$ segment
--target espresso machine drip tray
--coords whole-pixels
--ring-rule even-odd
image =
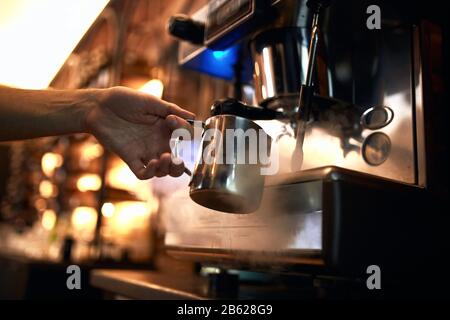
[[[330,166],[275,176],[266,177],[265,189],[260,207],[256,212],[244,215],[231,215],[204,208],[191,201],[186,189],[173,195],[169,202],[178,204],[168,209],[164,216],[166,231],[165,245],[171,255],[179,257],[232,268],[272,269],[303,272],[312,268],[327,272],[350,275],[363,273],[370,264],[382,265],[387,271],[393,272],[409,263],[417,263],[418,257],[425,252],[429,254],[436,247],[434,239],[419,237],[424,227],[439,229],[439,219],[424,219],[426,191],[416,186],[404,184],[358,172]],[[427,247],[426,251],[416,249]]]

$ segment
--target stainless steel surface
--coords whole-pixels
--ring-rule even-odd
[[[336,180],[341,178],[339,171],[331,167],[317,169],[276,176],[267,176],[265,183],[265,187],[260,207],[256,212],[243,215],[232,215],[208,209],[202,206],[195,204],[189,199],[188,190],[180,190],[166,200],[170,203],[178,203],[176,207],[169,205],[163,216],[164,223],[167,229],[165,243],[168,247],[180,250],[189,250],[184,252],[183,257],[187,258],[192,257],[201,258],[202,254],[197,250],[211,250],[215,252],[232,252],[232,259],[249,259],[255,263],[262,260],[277,261],[284,260],[286,253],[294,253],[300,256],[320,255],[322,247],[322,238],[323,180]],[[262,253],[263,257],[257,257],[257,253]],[[254,251],[254,256],[248,253]]]
[[[271,30],[261,33],[251,41],[252,55],[254,62],[254,78],[255,98],[258,104],[266,106],[272,109],[281,109],[288,111],[296,106],[298,99],[298,93],[300,86],[305,80],[305,74],[308,61],[308,30],[304,28],[281,28]]]
[[[411,58],[413,44],[417,49],[418,37],[412,38],[410,27],[385,27],[378,33],[368,33],[360,32],[356,35],[348,36],[348,22],[335,15],[343,8],[335,3],[338,8],[331,12],[332,18],[324,19],[324,32],[326,40],[325,51],[319,56],[327,56],[326,66],[328,75],[319,74],[317,79],[328,83],[316,83],[316,87],[326,87],[333,97],[351,103],[353,107],[336,105],[332,108],[314,107],[312,122],[308,124],[305,135],[303,160],[305,169],[329,165],[335,165],[388,178],[407,183],[425,185],[425,175],[423,137],[423,126],[420,91],[422,87],[416,72],[420,72],[420,52],[416,52],[413,62]],[[255,93],[257,102],[272,108],[280,108],[291,110],[296,107],[295,99],[301,80],[297,73],[304,76],[308,59],[307,49],[308,29],[297,29],[297,42],[291,42],[290,50],[272,31],[266,31],[259,34],[252,43],[255,63]],[[391,151],[386,161],[376,165],[366,162],[362,148],[366,138],[376,131],[380,131],[388,136],[391,143]],[[388,118],[384,124],[380,125],[361,123],[361,117],[369,110],[379,110],[385,108]],[[259,50],[256,41],[266,43]],[[289,63],[295,55],[298,64]],[[264,42],[258,38],[265,36]],[[415,102],[412,95],[416,95]],[[415,143],[417,138],[417,150]]]
[[[292,155],[291,168],[295,171],[300,171],[302,168],[304,156],[303,147],[305,134],[310,117],[314,87],[313,86],[313,74],[316,65],[317,49],[319,38],[319,27],[320,9],[317,9],[313,16],[312,28],[308,54],[309,57],[306,72],[306,79],[304,85],[301,86],[298,107],[298,114],[292,117],[297,119],[296,124],[292,119],[291,121],[294,125],[294,131],[296,139],[295,149]]]
[[[362,127],[367,129],[374,130],[380,129],[386,126],[393,120],[394,114],[391,108],[384,106],[375,106],[377,107],[370,108],[365,111],[361,117],[361,123]]]
[[[422,190],[416,187],[401,184],[360,173],[335,167],[325,167],[267,178],[261,206],[256,212],[245,215],[230,215],[208,209],[194,204],[189,200],[187,190],[181,190],[166,200],[170,203],[178,203],[178,207],[169,206],[162,218],[167,229],[165,243],[172,254],[180,258],[191,259],[225,267],[229,266],[258,268],[293,265],[326,265],[343,244],[339,242],[344,238],[349,249],[356,248],[363,249],[365,244],[351,244],[352,237],[361,237],[367,240],[364,229],[374,222],[374,217],[388,223],[393,221],[400,227],[411,212],[396,213],[390,206],[398,207],[407,197],[406,189]],[[378,239],[373,239],[372,243],[384,238],[377,230],[370,230],[371,235]],[[398,237],[396,230],[387,228],[391,237]],[[365,194],[368,198],[354,199],[355,191],[358,196]],[[369,201],[376,201],[370,205],[372,209],[362,207]],[[387,208],[378,215],[374,215],[380,207]],[[416,231],[409,232],[408,237],[416,238]],[[402,199],[396,203],[395,199],[398,194],[403,194]],[[383,244],[389,247],[393,245],[389,240]],[[385,199],[386,194],[393,194],[390,200]],[[358,229],[363,220],[365,224],[362,230]],[[410,219],[421,218],[414,214]],[[371,190],[368,194],[361,190]],[[378,202],[385,202],[381,207]],[[346,252],[339,252],[345,256]]]
[[[425,175],[423,137],[423,115],[421,111],[421,79],[417,74],[420,70],[420,53],[418,49],[418,37],[412,37],[411,28],[405,26],[385,27],[377,33],[371,33],[355,30],[349,35],[349,22],[339,16],[344,6],[335,2],[323,24],[325,44],[318,56],[329,58],[325,61],[326,75],[323,70],[316,73],[316,79],[311,72],[310,80],[314,79],[317,88],[327,88],[332,97],[350,103],[346,105],[337,104],[331,107],[313,106],[311,121],[305,125],[305,136],[303,146],[303,154],[297,151],[292,162],[294,169],[299,170],[298,164],[303,162],[302,169],[309,169],[323,166],[334,165],[391,179],[406,183],[424,185]],[[308,28],[286,31],[283,37],[274,30],[261,32],[252,42],[252,50],[255,63],[255,94],[257,102],[271,108],[293,110],[297,106],[298,90],[307,70],[308,56],[307,50]],[[385,161],[367,162],[363,148],[365,140],[375,132],[381,132],[390,139],[390,151]],[[367,122],[368,116],[379,116],[383,114],[371,112],[385,109],[387,120],[383,123]],[[282,41],[289,38],[289,32],[297,35],[296,41]],[[413,61],[411,48],[416,47]],[[375,152],[384,152],[380,149],[370,149]],[[284,152],[296,152],[292,149]]]
[[[416,145],[417,163],[417,184],[422,187],[427,186],[426,167],[426,154],[425,135],[424,112],[423,96],[422,77],[423,77],[422,70],[422,66],[420,46],[420,35],[419,28],[415,26],[413,29],[413,55],[414,59],[413,64],[413,84],[415,108]]]
[[[317,52],[317,48],[319,39],[319,13],[314,13],[313,18],[312,28],[308,54],[309,58],[308,59],[308,64],[307,68],[306,75],[305,85],[309,87],[313,85],[313,73],[315,68]]]
[[[365,140],[362,146],[362,154],[365,161],[370,165],[374,166],[378,166],[385,162],[389,156],[391,149],[392,144],[388,136],[383,133],[379,132],[375,132],[368,136]]]
[[[258,104],[274,109],[282,109],[286,111],[290,111],[297,106],[298,94],[301,84],[306,83],[313,84],[314,68],[308,68],[308,64],[314,60],[319,39],[318,27],[319,17],[313,13],[306,5],[307,1],[294,1],[286,0],[272,3],[280,14],[274,23],[268,25],[258,32],[256,36],[251,39],[252,57],[254,61],[254,75],[255,97]],[[308,55],[312,55],[312,59],[308,59]]]
[[[383,28],[380,33],[369,38],[358,37],[358,40],[347,40],[348,45],[354,47],[353,55],[359,58],[347,62],[339,58],[337,44],[330,42],[328,48],[329,56],[337,57],[329,63],[331,74],[331,81],[335,98],[346,100],[350,99],[354,106],[346,107],[337,105],[331,108],[317,108],[313,109],[311,122],[306,131],[303,148],[304,154],[303,169],[307,169],[330,165],[334,165],[391,179],[410,184],[416,184],[417,180],[415,163],[418,152],[414,143],[416,133],[414,129],[414,104],[413,94],[419,84],[413,78],[412,70],[413,62],[411,58],[412,39],[410,29],[405,27]],[[368,138],[375,132],[384,133],[390,139],[390,152],[386,159],[378,165],[365,161],[363,146]],[[379,128],[361,125],[361,116],[369,109],[385,106],[392,110],[391,118],[387,124]],[[379,148],[374,148],[374,152],[384,152]],[[375,52],[366,48],[377,47]]]
[[[361,12],[361,17],[348,15],[349,5],[340,1],[335,1],[321,23],[322,40],[317,51],[320,64],[310,78],[316,87],[316,94],[342,101],[326,105],[315,103],[312,107],[310,120],[307,124],[303,146],[304,156],[302,171],[266,178],[266,187],[262,197],[262,204],[256,212],[246,215],[228,215],[198,206],[189,201],[186,190],[176,195],[181,207],[168,213],[169,227],[166,239],[166,245],[193,250],[187,256],[206,250],[218,252],[229,249],[238,261],[244,259],[244,252],[269,252],[267,259],[274,259],[278,256],[286,256],[291,248],[302,254],[310,250],[321,253],[323,237],[322,220],[332,211],[348,211],[354,216],[365,212],[365,208],[352,206],[352,199],[343,210],[338,193],[331,199],[324,199],[323,186],[315,183],[322,179],[333,180],[339,170],[330,170],[330,166],[348,169],[357,174],[369,174],[379,178],[362,176],[360,184],[382,185],[383,178],[392,181],[401,188],[407,188],[411,185],[426,187],[424,123],[421,46],[418,30],[399,18],[386,6],[382,15],[389,15],[391,22],[375,32],[354,27],[366,13],[363,3],[352,1],[352,13]],[[243,44],[250,43],[254,67],[255,100],[262,106],[293,112],[297,106],[299,86],[306,81],[310,32],[311,12],[304,7],[305,2],[279,1],[275,3],[284,17],[241,39]],[[291,131],[284,133],[280,154],[291,156],[296,142]],[[293,6],[300,11],[284,10]],[[340,232],[338,220],[334,231]],[[389,204],[383,203],[388,212]],[[294,14],[299,19],[295,24]]]
[[[260,157],[260,148],[265,144],[270,147],[270,137],[265,134],[264,130],[254,122],[245,118],[228,115],[220,115],[209,118],[206,122],[198,158],[195,166],[190,184],[190,196],[195,202],[208,208],[231,213],[248,213],[254,211],[259,207],[264,185],[264,177],[261,173],[262,163]]]
[[[169,246],[197,249],[205,248],[212,249],[232,250],[239,256],[240,251],[243,255],[247,251],[252,251],[281,254],[285,251],[294,251],[310,255],[312,251],[319,252],[322,246],[322,184],[317,173],[313,176],[298,176],[295,181],[305,179],[304,183],[290,183],[291,176],[272,181],[268,178],[274,185],[265,187],[259,209],[253,213],[242,215],[232,215],[208,209],[192,203],[188,196],[187,190],[181,190],[167,199],[171,203],[178,203],[176,207],[170,206],[164,216],[164,222],[167,228],[165,244]],[[283,179],[287,184],[280,184]]]

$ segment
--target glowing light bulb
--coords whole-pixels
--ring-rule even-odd
[[[94,143],[90,142],[92,143],[86,143],[82,148],[81,159],[84,161],[91,161],[103,155],[104,151],[103,147],[98,143]]]
[[[114,214],[115,208],[114,204],[110,203],[104,203],[102,206],[101,211],[102,215],[107,218],[109,218],[113,216]]]
[[[56,224],[57,216],[55,211],[50,209],[48,209],[44,211],[41,222],[43,228],[48,231],[52,230]]]
[[[42,170],[48,177],[53,176],[55,169],[61,166],[63,162],[63,157],[59,154],[49,152],[49,153],[44,154],[41,160],[41,164]]]
[[[100,189],[101,187],[101,179],[99,175],[93,174],[85,174],[78,179],[77,183],[77,187],[81,192],[92,191],[96,191]]]
[[[97,220],[97,212],[94,208],[81,206],[76,208],[75,209],[72,214],[71,221],[73,227],[77,230],[92,231],[95,227]]]
[[[46,180],[45,180],[41,182],[39,186],[39,191],[42,197],[46,198],[50,198],[56,195],[57,193],[57,189],[50,181]]]

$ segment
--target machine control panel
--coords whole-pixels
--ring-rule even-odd
[[[270,11],[271,1],[265,0],[212,0],[209,4],[205,33],[205,45],[216,50],[223,50],[232,45],[254,29],[262,24],[272,20],[274,16]]]

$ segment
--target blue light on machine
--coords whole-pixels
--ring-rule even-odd
[[[238,58],[238,48],[236,45],[225,50],[215,50],[207,49],[202,56],[200,64],[200,68],[205,72],[211,75],[218,77],[224,78],[230,80],[234,78],[234,71],[233,67],[236,62]]]
[[[218,59],[218,60],[222,59],[228,55],[228,53],[232,50],[230,49],[226,49],[228,50],[220,51],[213,51],[213,54],[214,58]]]
[[[183,63],[183,66],[209,75],[227,80],[232,80],[235,76],[234,67],[239,57],[239,48],[237,44],[224,50],[214,50],[207,48],[205,48],[196,55],[192,56],[191,59],[187,60]],[[252,63],[245,69],[245,73],[243,76],[243,82],[249,82],[252,78]]]

